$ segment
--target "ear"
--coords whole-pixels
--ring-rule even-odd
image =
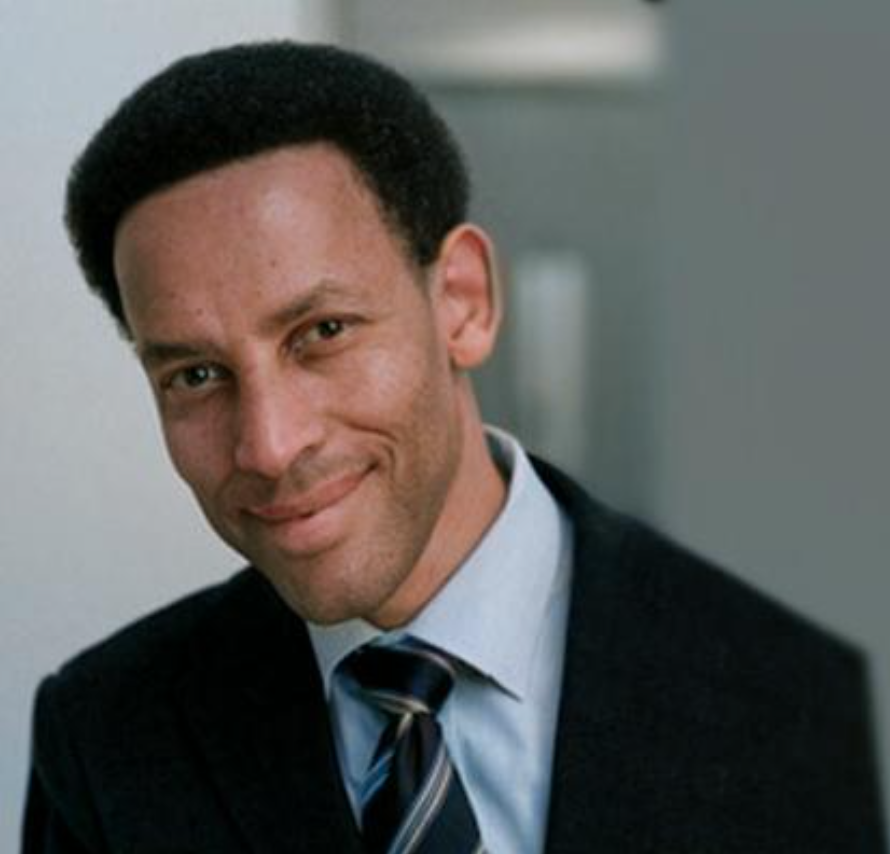
[[[465,223],[454,228],[444,240],[437,260],[433,299],[437,322],[453,367],[462,370],[474,368],[484,362],[494,348],[501,319],[501,303],[495,257],[492,242],[483,230],[471,224]]]

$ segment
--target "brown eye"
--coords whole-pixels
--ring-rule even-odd
[[[167,384],[171,388],[183,390],[199,390],[221,378],[221,372],[219,368],[211,364],[202,363],[185,367],[177,371],[169,380]]]
[[[330,319],[319,322],[316,327],[316,331],[319,338],[326,340],[333,338],[340,334],[344,328],[344,324],[342,320]]]
[[[302,330],[291,343],[291,350],[300,357],[327,356],[339,351],[339,341],[349,334],[354,321],[338,318],[327,318],[312,323]]]
[[[346,331],[348,324],[345,320],[331,318],[320,321],[311,326],[304,334],[299,343],[301,348],[318,344],[337,338]]]
[[[182,372],[182,382],[186,385],[192,388],[199,387],[211,379],[211,371],[208,366],[202,365],[187,369]]]

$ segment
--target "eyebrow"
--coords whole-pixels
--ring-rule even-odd
[[[355,290],[333,279],[322,279],[308,291],[260,321],[257,328],[261,336],[270,336],[324,306],[326,302],[335,298],[356,303]],[[197,340],[191,343],[159,340],[147,340],[136,348],[139,359],[148,368],[159,366],[172,361],[204,357],[218,349],[211,341]]]
[[[276,311],[260,322],[258,329],[262,335],[270,335],[282,328],[286,327],[324,306],[325,302],[334,298],[354,303],[357,301],[355,289],[333,279],[322,279],[306,293],[291,303]]]
[[[137,354],[140,360],[146,368],[157,367],[173,361],[196,358],[207,352],[194,346],[184,344],[159,342],[148,342],[137,347]]]

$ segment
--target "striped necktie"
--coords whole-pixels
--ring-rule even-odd
[[[357,650],[349,660],[351,672],[367,699],[387,714],[388,718],[366,777],[361,796],[363,834],[367,850],[372,854],[484,854],[479,831],[464,787],[450,760],[436,715],[452,689],[455,674],[454,665],[441,652],[409,640],[394,646],[368,645]]]

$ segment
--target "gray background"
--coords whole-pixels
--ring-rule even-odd
[[[516,259],[529,250],[580,252],[590,267],[595,309],[587,323],[591,363],[581,382],[586,452],[572,467],[610,500],[639,513],[793,606],[870,650],[883,737],[890,709],[890,630],[886,627],[890,405],[887,393],[890,299],[884,258],[890,238],[890,125],[885,92],[890,73],[890,7],[879,0],[679,0],[646,10],[663,16],[670,48],[666,74],[627,81],[568,74],[538,86],[533,77],[481,86],[486,73],[426,72],[428,84],[471,152],[480,187],[477,214],[503,244],[507,291]],[[498,34],[542,4],[511,2],[472,4],[399,3],[365,0],[360,5],[284,0],[160,0],[150,5],[101,0],[0,2],[0,188],[0,365],[0,462],[5,494],[0,532],[0,850],[15,850],[27,759],[29,706],[37,679],[79,648],[187,589],[221,578],[240,562],[214,540],[166,464],[145,382],[99,307],[81,285],[58,220],[65,172],[74,155],[104,115],[139,81],[181,53],[238,39],[278,35],[335,36],[416,66],[426,43],[460,42],[465,32]],[[523,431],[515,400],[523,384],[510,368],[511,326],[503,354],[481,379],[488,414]],[[590,27],[592,11],[620,17],[644,8],[633,0],[549,4],[547,9]]]

